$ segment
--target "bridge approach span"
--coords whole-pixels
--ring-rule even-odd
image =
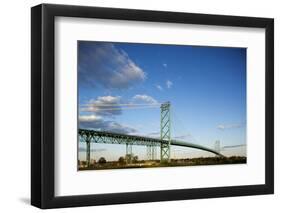
[[[125,144],[136,145],[149,146],[153,145],[155,146],[159,146],[164,143],[168,145],[169,141],[156,138],[147,137],[134,135],[131,135],[116,133],[101,131],[83,129],[79,129],[78,133],[83,142],[90,143],[95,143],[116,144]],[[183,141],[175,140],[172,139],[170,142],[170,145],[179,146],[198,149],[201,150],[213,153],[214,154],[221,157],[225,157],[224,156],[215,150],[209,148],[204,146],[191,143]]]

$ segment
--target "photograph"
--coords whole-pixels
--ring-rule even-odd
[[[187,200],[274,194],[274,38],[274,19],[269,12],[265,18],[250,10],[244,13],[212,11],[210,5],[203,10],[176,10],[171,7],[151,7],[151,1],[149,7],[144,8],[86,5],[42,4],[32,6],[30,35],[31,49],[31,75],[27,75],[31,84],[31,118],[30,163],[30,175],[30,205],[43,209],[122,204],[156,202],[158,206],[165,201]],[[243,2],[246,9],[254,6]],[[253,209],[254,201],[245,209]],[[21,96],[8,94],[13,99]],[[241,197],[241,202],[250,203]],[[13,81],[22,79],[13,77]],[[225,204],[226,209],[231,204]]]
[[[247,164],[247,121],[246,102],[247,48],[166,44],[90,41],[78,40],[77,46],[78,109],[77,116],[78,129],[77,134],[77,151],[78,155],[77,166],[78,171],[89,170],[145,168],[210,165]]]

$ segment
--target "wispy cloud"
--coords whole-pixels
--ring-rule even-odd
[[[101,116],[93,115],[80,115],[79,117],[79,121],[82,122],[94,122],[101,121],[102,119],[102,117]]]
[[[146,73],[137,65],[134,62],[125,51],[116,48],[113,44],[109,43],[94,42],[80,41],[79,44],[78,73],[79,77],[79,82],[80,86],[93,86],[91,87],[101,86],[105,88],[114,89],[121,89],[128,88],[132,86],[145,80],[146,78]]]
[[[173,86],[173,82],[169,80],[167,80],[166,83],[167,88],[169,89]]]
[[[147,103],[150,104],[158,104],[158,101],[156,100],[152,97],[145,94],[138,94],[136,95],[132,98],[133,102]]]
[[[92,99],[86,102],[86,104],[81,104],[79,109],[80,113],[79,120],[79,128],[93,129],[99,131],[106,131],[120,133],[125,134],[129,134],[136,133],[137,129],[133,127],[115,121],[115,116],[122,114],[123,110],[128,109],[133,109],[145,107],[159,107],[160,103],[157,100],[150,96],[145,94],[136,94],[130,99],[126,101],[122,100],[121,96],[100,96],[95,99]]]
[[[146,134],[145,136],[147,137],[156,138],[160,138],[160,132],[159,131],[157,132],[151,132]]]
[[[109,120],[105,120],[101,117],[98,118],[92,115],[85,115],[81,116],[80,114],[79,119],[79,128],[92,129],[94,129],[100,131],[106,131],[124,134],[129,134],[137,132],[137,131],[135,128],[119,123],[115,121]]]
[[[164,68],[167,68],[169,66],[165,63],[162,64]]]
[[[108,116],[118,115],[122,114],[122,110],[120,105],[121,103],[121,97],[119,96],[101,96],[96,99],[92,99],[88,101],[85,105],[83,105],[80,109],[81,112],[93,112],[97,115]]]
[[[80,112],[87,112],[87,113],[91,112],[94,114],[85,114],[79,116],[79,128],[94,129],[100,131],[106,131],[125,134],[130,134],[138,131],[134,128],[120,123],[116,121],[109,119],[114,116],[122,114],[122,110],[121,97],[119,96],[101,96],[96,99],[89,100],[87,104],[86,104],[80,108]]]
[[[185,135],[180,135],[172,137],[175,139],[183,139],[181,140],[185,139],[189,139],[193,136],[190,134],[183,134]]]
[[[244,147],[247,145],[245,144],[237,144],[239,145],[234,145],[224,146],[222,147],[223,149],[232,148]]]
[[[152,132],[147,134],[147,136],[152,137],[160,137],[160,132],[158,131],[156,132]]]
[[[157,84],[158,85],[155,85],[158,90],[161,91],[163,90],[162,86]]]
[[[225,130],[231,129],[235,129],[240,128],[244,126],[244,123],[237,123],[235,124],[221,124],[217,126],[217,129],[224,131]]]

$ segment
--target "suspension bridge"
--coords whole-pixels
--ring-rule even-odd
[[[169,162],[171,154],[171,146],[178,146],[192,148],[201,150],[209,152],[214,154],[220,157],[225,157],[220,153],[219,149],[213,149],[197,144],[184,141],[177,140],[171,139],[171,114],[170,110],[171,106],[170,102],[165,102],[160,105],[161,112],[160,115],[160,138],[147,137],[143,136],[132,135],[122,134],[110,132],[85,129],[79,129],[78,132],[80,142],[86,142],[86,157],[87,165],[90,166],[91,152],[91,144],[95,143],[112,144],[122,144],[126,145],[126,155],[132,154],[132,146],[147,146],[147,155],[150,160],[154,160],[156,152],[156,147],[160,147],[160,162]],[[113,111],[118,108],[112,108]],[[110,108],[106,108],[107,110]]]

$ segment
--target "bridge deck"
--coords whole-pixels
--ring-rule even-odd
[[[169,143],[167,142],[169,141],[156,138],[147,137],[134,135],[128,135],[124,134],[116,133],[101,131],[83,129],[79,129],[78,133],[81,138],[86,142],[87,139],[91,142],[96,143],[118,144],[127,144],[138,145],[147,146],[152,145],[159,146],[163,143]],[[217,155],[221,157],[225,157],[216,151],[207,147],[183,141],[173,140],[172,139],[170,145],[179,146],[193,148],[203,150]]]

